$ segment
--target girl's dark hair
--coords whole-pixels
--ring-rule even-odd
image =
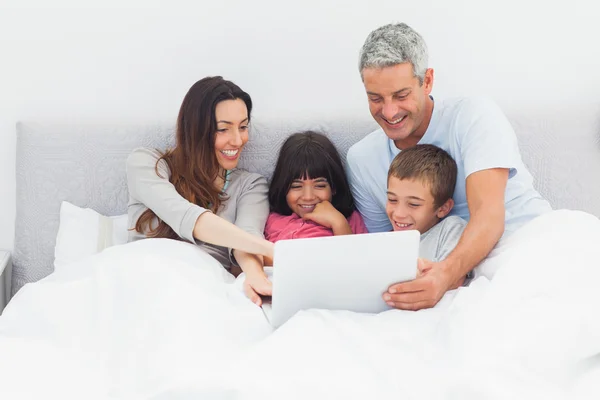
[[[355,205],[339,153],[331,141],[322,134],[311,131],[292,134],[282,145],[269,189],[269,199],[271,211],[284,215],[291,215],[292,211],[287,204],[286,196],[294,180],[299,179],[314,179],[322,177],[326,178],[332,190],[332,205],[347,218],[355,211]]]
[[[246,105],[249,122],[252,108],[252,102],[250,96],[233,83],[219,76],[202,78],[192,86],[184,98],[178,115],[176,133],[176,146],[172,149],[162,153],[156,165],[156,171],[158,175],[158,162],[163,159],[167,164],[171,173],[169,181],[173,184],[179,194],[192,203],[216,212],[225,199],[221,194],[221,189],[214,184],[219,172],[219,166],[214,146],[217,126],[215,111],[218,103],[225,100],[234,100],[241,99]],[[178,238],[177,234],[163,221],[159,219],[158,224],[153,230],[152,225],[156,215],[151,209],[146,209],[139,218],[135,226],[135,230],[149,237],[168,238]]]

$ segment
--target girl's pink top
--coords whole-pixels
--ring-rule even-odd
[[[288,216],[286,216],[272,212],[269,216],[265,228],[265,238],[273,243],[279,240],[303,238],[311,238],[329,236],[333,236],[333,231],[312,221],[304,220],[294,213]],[[348,219],[347,219],[352,232],[358,234],[368,233],[362,217],[357,211],[354,211]]]

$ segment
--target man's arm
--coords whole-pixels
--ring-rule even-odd
[[[384,209],[378,204],[377,199],[371,191],[367,182],[371,177],[364,177],[361,170],[369,167],[364,165],[361,166],[357,156],[354,154],[355,149],[351,148],[348,153],[346,169],[348,180],[356,207],[362,217],[367,230],[372,233],[390,231],[392,228]],[[385,195],[385,190],[382,194]]]
[[[450,288],[456,288],[462,283],[462,279],[487,256],[496,244],[504,232],[505,222],[505,192],[508,179],[509,169],[498,168],[475,172],[466,179],[466,192],[470,218],[461,238],[456,247],[442,263],[449,274],[453,282]]]
[[[486,257],[501,237],[504,231],[505,213],[504,196],[508,178],[509,170],[504,168],[495,168],[472,173],[466,180],[467,201],[470,213],[470,219],[456,247],[445,260],[435,263],[427,262],[421,268],[427,270],[425,274],[412,281],[392,285],[384,295],[384,299],[389,305],[400,309],[417,310],[435,306],[447,291],[461,285],[466,275]]]

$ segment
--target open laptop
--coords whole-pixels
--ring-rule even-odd
[[[277,328],[299,311],[313,308],[335,310],[346,310],[365,313],[378,313],[391,308],[382,300],[382,295],[391,284],[411,280],[416,277],[420,235],[417,230],[350,235],[302,239],[276,241],[274,253],[274,268],[265,270],[273,283],[272,301],[264,301],[263,310],[273,327]]]

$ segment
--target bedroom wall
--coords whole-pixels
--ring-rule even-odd
[[[256,105],[256,116],[293,114],[339,116],[342,121],[347,115],[368,115],[365,98],[356,68],[357,52],[369,31],[391,21],[406,21],[423,34],[430,48],[430,63],[436,70],[435,96],[486,94],[495,98],[507,111],[551,109],[568,117],[573,109],[598,105],[597,92],[600,87],[600,56],[594,38],[600,37],[593,1],[505,1],[499,2],[424,0],[409,2],[394,0],[367,2],[308,0],[284,6],[274,1],[142,1],[120,0],[87,1],[84,8],[79,1],[54,0],[52,9],[42,0],[7,0],[0,5],[0,227],[0,248],[12,249],[15,212],[15,123],[19,120],[82,121],[173,121],[183,96],[191,84],[205,75],[220,74],[238,83],[252,95]]]

